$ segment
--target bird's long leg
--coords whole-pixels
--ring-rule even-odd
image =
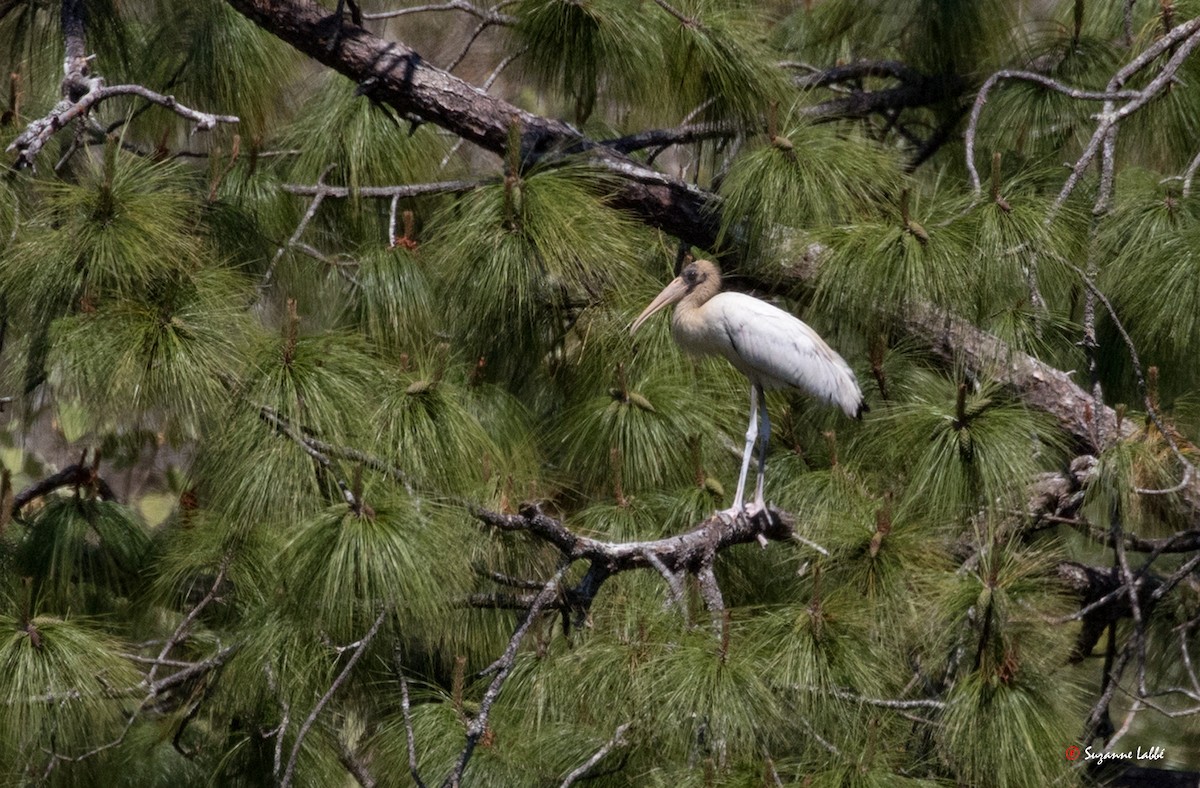
[[[737,485],[733,506],[728,509],[717,513],[734,519],[743,513],[744,505],[744,489],[755,442],[758,436],[758,398],[759,386],[752,384],[750,400],[750,417],[749,424],[746,434],[746,441],[740,475]]]
[[[754,384],[758,397],[762,402],[760,410],[761,416],[761,430],[758,438],[759,450],[758,454],[759,458],[755,496],[753,504],[747,508],[747,514],[751,516],[755,515],[765,507],[764,494],[764,486],[765,470],[770,434],[770,424],[765,395],[761,385]]]

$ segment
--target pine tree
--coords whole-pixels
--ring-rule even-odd
[[[1200,372],[1191,359],[1200,343],[1200,204],[1192,189],[1200,159],[1200,3],[960,0],[511,0],[507,2],[62,0],[0,3],[0,53],[10,77],[0,128],[8,159],[0,193],[0,778],[6,784],[103,785],[973,785],[1165,784],[1200,773],[1200,472]],[[659,317],[630,339],[628,325],[688,257],[719,260],[728,283],[803,316],[853,365],[872,411],[860,424],[793,392],[768,394],[774,421],[764,513],[722,520],[741,461],[746,381],[724,361],[682,356]],[[1096,764],[1090,753],[1163,749],[1166,758]]]

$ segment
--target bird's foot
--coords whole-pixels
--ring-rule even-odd
[[[766,505],[762,499],[758,498],[753,503],[749,504],[745,507],[745,515],[748,520],[752,520],[759,514],[766,511]],[[756,538],[762,548],[766,549],[768,545],[768,541],[765,535],[761,532],[756,534]]]
[[[745,518],[747,523],[760,512],[765,510],[765,505],[760,502],[740,505],[715,512],[715,516],[719,518],[725,525],[731,525],[740,518]],[[761,533],[757,533],[756,538],[762,548],[766,548],[769,540]]]
[[[727,509],[718,511],[714,513],[716,517],[720,518],[725,524],[729,525],[736,521],[737,519],[746,515],[746,505],[739,503]]]

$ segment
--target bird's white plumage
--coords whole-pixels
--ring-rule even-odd
[[[731,517],[740,516],[744,511],[752,515],[765,507],[763,485],[771,425],[764,400],[761,409],[761,436],[759,440],[760,395],[765,388],[795,387],[824,402],[838,406],[851,418],[860,418],[867,407],[850,367],[809,326],[790,314],[756,298],[738,293],[722,293],[720,271],[712,262],[702,260],[691,263],[659,293],[630,326],[633,333],[654,313],[675,303],[671,329],[676,342],[688,353],[721,355],[750,380],[750,416],[742,464],[732,507],[719,514]],[[758,474],[754,503],[744,509],[744,489],[754,444],[760,445]]]
[[[693,310],[676,310],[672,320],[672,335],[683,349],[694,354],[719,354],[750,379],[764,388],[797,388],[819,400],[839,407],[851,418],[857,418],[862,402],[862,395],[850,367],[812,328],[791,314],[756,298],[736,292],[720,292]]]

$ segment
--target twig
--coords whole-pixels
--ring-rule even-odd
[[[514,61],[528,51],[528,47],[523,47],[501,60],[486,79],[482,85],[482,89],[486,91],[490,89],[503,71]]]
[[[1121,120],[1139,110],[1166,88],[1174,80],[1179,68],[1200,42],[1197,33],[1200,29],[1200,17],[1177,26],[1147,49],[1137,58],[1118,72],[1109,83],[1110,93],[1119,90],[1131,76],[1166,51],[1172,50],[1172,56],[1155,77],[1133,98],[1118,109],[1101,113],[1096,130],[1083,152],[1076,161],[1071,172],[1051,207],[1048,217],[1053,218],[1080,182],[1084,172],[1094,159],[1111,128]]]
[[[533,622],[545,607],[558,595],[560,582],[572,562],[568,559],[563,559],[555,573],[546,583],[535,599],[528,612],[512,636],[503,654],[482,673],[487,674],[494,673],[493,678],[480,703],[479,712],[468,725],[465,745],[450,773],[443,783],[443,788],[459,788],[463,774],[477,744],[487,730],[490,709],[498,697],[514,665],[519,647]]]
[[[275,742],[274,747],[272,775],[277,779],[282,769],[282,754],[284,737],[290,724],[290,705],[281,692],[270,664],[265,664],[264,668],[266,673],[268,688],[277,694],[280,708],[280,722],[274,732]]]
[[[627,722],[619,725],[610,739],[593,754],[590,758],[567,775],[561,784],[559,788],[568,788],[573,785],[584,776],[616,747],[623,747],[628,745],[623,736],[631,724]]]
[[[664,0],[654,0],[655,3],[678,21],[683,26],[689,28],[703,28],[698,20],[684,14],[669,4]]]
[[[798,75],[792,79],[792,83],[799,88],[826,87],[841,82],[861,80],[865,77],[889,77],[901,82],[912,83],[920,82],[928,77],[902,62],[889,60],[879,61],[864,61],[842,64],[828,68],[822,68],[806,63],[791,61],[783,61],[776,65],[782,68],[803,69],[810,73],[806,75]]]
[[[795,541],[812,549],[827,557],[830,555],[829,551],[817,543],[804,537],[793,531],[791,538]]]
[[[337,472],[330,457],[313,444],[317,442],[297,433],[293,426],[285,419],[281,417],[271,408],[263,407],[260,411],[260,418],[270,424],[281,434],[289,438],[324,469],[331,472],[346,504],[357,512],[362,506],[362,502],[342,474]]]
[[[684,124],[672,129],[652,129],[599,143],[621,153],[629,153],[646,148],[688,144],[711,139],[728,139],[736,136],[741,132],[735,124],[725,122]]]
[[[325,177],[335,168],[336,164],[328,164],[318,178],[313,195],[313,199],[295,230],[286,243],[278,248],[262,277],[259,287],[260,291],[265,291],[272,282],[276,265],[287,249],[294,246],[316,214],[323,199],[327,196],[323,190]]]
[[[1085,286],[1107,309],[1114,324],[1126,345],[1147,413],[1183,468],[1185,480],[1196,475],[1196,468],[1183,454],[1173,436],[1162,421],[1151,399],[1144,372],[1136,347],[1109,300],[1086,273],[1068,261],[1063,259],[1062,263],[1079,274]],[[1147,493],[1169,492],[1148,490]],[[1200,44],[1200,36],[1196,36],[1196,42]]]
[[[657,570],[667,582],[670,594],[669,601],[675,604],[678,608],[686,626],[690,626],[689,617],[683,585],[678,576],[665,566],[661,560],[652,552],[648,550],[643,553],[646,561]]]
[[[797,717],[798,721],[802,724],[810,736],[827,751],[831,754],[840,757],[842,753],[837,747],[819,734],[813,727],[805,717]]]
[[[443,69],[448,73],[452,72],[465,59],[474,43],[482,33],[495,23],[485,19],[475,27],[457,56]]]
[[[1185,172],[1183,177],[1182,196],[1186,197],[1190,196],[1192,185],[1197,169],[1200,169],[1200,152],[1192,160]]]
[[[946,702],[931,698],[906,700],[898,699],[887,699],[871,698],[835,688],[827,689],[812,687],[800,687],[812,692],[832,695],[837,698],[874,706],[896,709],[910,709],[919,708],[942,709],[946,707]]]
[[[389,609],[385,607],[380,613],[333,683],[321,698],[300,727],[280,783],[281,788],[286,788],[291,784],[295,767],[304,739],[320,713],[344,683],[353,668],[377,633],[389,613]]]
[[[377,782],[364,763],[347,746],[343,745],[339,754],[339,759],[343,765],[351,773],[362,788],[375,788]]]
[[[426,788],[424,783],[419,774],[415,743],[415,736],[412,723],[409,690],[407,681],[402,672],[400,676],[401,694],[401,704],[406,736],[406,743],[408,754],[408,761],[410,773],[417,788]]]
[[[490,178],[475,180],[463,180],[391,186],[367,186],[354,188],[328,185],[323,182],[324,174],[315,185],[284,184],[280,187],[283,191],[293,195],[326,198],[407,198],[433,194],[467,192],[479,187],[500,182],[498,178]]]
[[[298,444],[315,460],[327,468],[332,467],[331,457],[335,457],[363,465],[387,476],[404,487],[409,496],[414,495],[414,489],[408,475],[401,469],[375,456],[354,448],[338,446],[315,438],[310,435],[298,433],[287,419],[281,416],[272,408],[265,406],[260,410],[260,418],[278,431]]]
[[[153,686],[159,668],[172,650],[186,636],[188,629],[198,616],[211,602],[215,600],[225,577],[228,566],[232,558],[231,554],[226,554],[219,565],[216,577],[206,595],[189,611],[163,646],[157,657],[152,664],[145,680],[146,685]]]
[[[388,11],[363,14],[363,20],[376,20],[393,18],[416,13],[448,11],[463,11],[481,20],[497,25],[512,25],[516,23],[516,18],[505,14],[498,13],[496,9],[506,4],[503,3],[492,9],[482,9],[464,0],[449,0],[443,3],[415,6]]]
[[[1116,99],[1132,99],[1138,96],[1140,92],[1132,90],[1116,91],[1091,91],[1073,87],[1035,72],[1005,69],[993,73],[984,83],[977,94],[973,105],[965,134],[966,163],[973,191],[978,195],[982,188],[980,177],[975,164],[975,146],[977,126],[983,109],[993,88],[1002,81],[1011,80],[1031,82],[1078,100],[1093,101],[1106,101]]]

